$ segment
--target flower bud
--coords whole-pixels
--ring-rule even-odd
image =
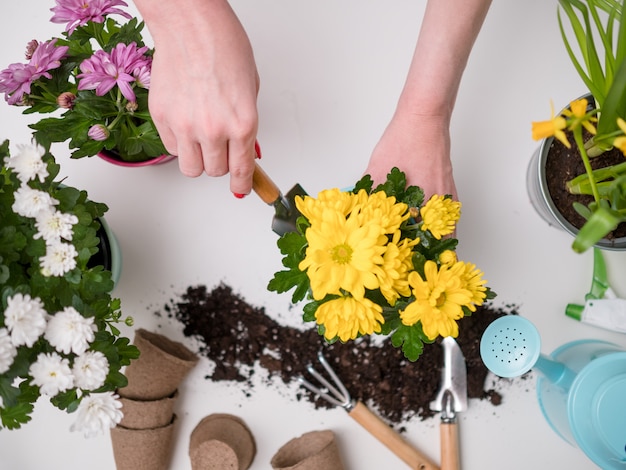
[[[444,265],[451,265],[457,262],[457,257],[456,253],[452,250],[444,250],[439,256],[439,261]]]
[[[64,109],[72,109],[74,105],[74,103],[76,99],[76,95],[70,92],[63,92],[58,96],[56,101],[57,101],[58,106]]]
[[[419,217],[419,209],[415,207],[410,207],[409,210],[410,217],[414,219],[418,219]]]
[[[96,124],[91,127],[88,132],[88,136],[92,139],[98,141],[104,141],[109,137],[110,133],[106,126],[100,124]]]
[[[133,113],[138,109],[138,105],[136,101],[128,101],[125,107],[128,112]]]
[[[28,61],[32,58],[34,52],[37,48],[39,46],[39,42],[35,39],[29,41],[26,47],[25,56]]]

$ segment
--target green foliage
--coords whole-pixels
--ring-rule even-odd
[[[31,83],[30,93],[24,96],[24,113],[54,114],[55,116],[45,117],[30,125],[38,142],[48,149],[53,142],[67,142],[72,151],[72,158],[81,158],[95,155],[104,150],[112,151],[124,161],[139,162],[158,157],[167,153],[156,130],[148,108],[148,90],[135,81],[130,83],[137,98],[132,103],[124,97],[117,85],[100,97],[95,90],[78,90],[80,64],[98,51],[109,53],[118,44],[135,44],[139,47],[145,46],[142,34],[144,23],[134,18],[122,24],[107,16],[103,22],[90,21],[69,33],[65,32],[59,37],[55,37],[57,47],[61,46],[69,48],[59,67],[48,71],[51,77],[42,76]],[[95,125],[106,127],[109,137],[101,141],[93,140],[87,133]],[[60,108],[57,99],[64,93],[74,97],[71,107]],[[144,55],[151,60],[154,50],[149,48]]]
[[[42,157],[50,175],[42,182],[37,178],[26,183],[22,182],[10,167],[3,165],[0,174],[0,328],[5,328],[5,310],[9,299],[19,292],[41,300],[47,313],[53,315],[67,307],[73,307],[84,317],[93,318],[96,329],[95,339],[88,348],[92,351],[101,351],[109,362],[109,372],[105,383],[100,390],[89,391],[73,388],[49,398],[55,406],[68,412],[74,411],[83,397],[91,392],[112,391],[127,384],[126,379],[120,370],[138,356],[138,351],[115,325],[126,320],[122,317],[120,300],[110,296],[114,286],[111,273],[95,261],[105,234],[100,221],[108,209],[106,205],[90,200],[86,191],[63,185],[55,180],[59,172],[59,166],[51,154],[47,153]],[[28,184],[31,188],[46,192],[58,202],[55,207],[59,212],[76,215],[71,242],[77,250],[76,267],[61,276],[43,275],[38,259],[45,254],[46,246],[42,238],[35,238],[37,231],[34,219],[13,212],[14,193],[23,184]],[[29,369],[40,353],[53,353],[54,347],[42,336],[31,347],[24,345],[17,346],[17,354],[8,370],[0,374],[0,428],[15,429],[28,422],[35,402],[40,395],[39,387],[33,385]],[[9,144],[6,140],[0,147],[0,160],[9,155]],[[56,352],[68,359],[71,365],[77,356],[73,353]]]

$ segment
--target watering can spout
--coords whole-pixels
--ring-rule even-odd
[[[546,377],[553,384],[565,390],[569,390],[576,376],[575,372],[561,362],[555,361],[542,354],[540,354],[534,366],[538,371]]]

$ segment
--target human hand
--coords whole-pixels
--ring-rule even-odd
[[[449,120],[436,116],[423,116],[411,114],[402,115],[397,112],[373,151],[365,173],[370,174],[375,184],[384,182],[388,173],[393,167],[397,167],[406,174],[408,185],[415,185],[423,188],[426,201],[434,194],[444,195],[449,194],[457,201],[458,197],[450,159],[450,147]]]
[[[254,146],[258,125],[258,117],[256,101],[259,87],[259,79],[250,42],[240,22],[226,1],[196,3],[185,8],[175,4],[171,11],[167,2],[159,4],[159,12],[151,11],[152,5],[144,5],[148,10],[144,16],[155,43],[155,53],[152,68],[149,101],[150,112],[167,151],[178,156],[180,171],[188,177],[199,177],[203,172],[210,176],[220,176],[230,173],[230,190],[236,194],[247,194],[251,191],[255,157]]]

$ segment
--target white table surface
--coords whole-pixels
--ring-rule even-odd
[[[498,295],[496,305],[513,304],[539,328],[546,354],[565,342],[580,338],[602,338],[625,345],[626,336],[579,324],[563,315],[567,302],[581,302],[591,283],[592,253],[577,255],[570,250],[571,237],[543,222],[529,203],[525,186],[526,166],[538,144],[530,139],[530,121],[547,119],[551,98],[558,108],[585,91],[567,57],[558,32],[555,0],[495,0],[469,62],[458,98],[452,129],[455,175],[464,211],[458,228],[460,258],[477,263]],[[312,195],[325,188],[350,185],[362,174],[370,153],[392,113],[411,55],[426,2],[413,0],[369,1],[235,0],[233,4],[253,42],[261,78],[259,139],[264,151],[263,167],[286,192],[297,181]],[[185,340],[178,325],[160,321],[153,313],[192,285],[203,284],[211,288],[223,280],[251,304],[288,316],[289,298],[266,291],[267,282],[281,265],[274,232],[269,229],[273,211],[254,196],[239,201],[229,194],[227,179],[184,178],[173,163],[144,169],[125,169],[94,159],[70,160],[64,144],[54,147],[69,184],[89,190],[91,198],[110,206],[107,217],[123,249],[123,274],[114,294],[121,298],[124,312],[133,316],[137,327],[156,329],[178,340]],[[406,466],[340,409],[323,411],[290,397],[296,392],[275,387],[257,387],[248,398],[235,385],[204,380],[210,364],[204,359],[185,382],[177,408],[179,422],[171,469],[191,469],[187,451],[190,431],[205,414],[228,411],[244,418],[256,436],[258,451],[251,470],[269,469],[271,456],[288,440],[312,429],[334,429],[347,467],[360,470],[400,469]],[[585,455],[559,438],[543,418],[537,404],[533,378],[506,386],[501,407],[474,400],[459,420],[463,469],[595,469]],[[74,419],[40,399],[31,422],[19,431],[0,431],[0,468],[9,470],[54,469],[113,469],[114,465],[108,434],[91,440],[68,430]],[[32,0],[5,5],[0,20],[0,68],[21,60],[25,44],[34,37],[44,41],[61,30],[48,22],[52,0]],[[406,439],[439,462],[439,419],[406,422]],[[1,105],[2,136],[15,144],[29,141],[28,118],[12,107]],[[619,295],[626,296],[626,254],[606,252],[610,281]]]

